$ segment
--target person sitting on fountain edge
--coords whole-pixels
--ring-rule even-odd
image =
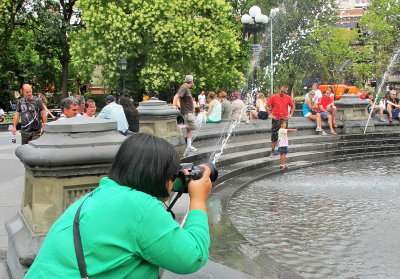
[[[211,191],[210,169],[205,166],[203,176],[197,180],[191,180],[188,186],[190,201],[189,212],[183,229],[164,208],[162,202],[167,200],[180,167],[180,159],[174,147],[165,140],[152,135],[137,133],[127,138],[121,145],[108,172],[108,177],[102,178],[97,188],[70,206],[54,224],[50,230],[34,262],[25,278],[145,278],[154,279],[158,278],[160,267],[179,274],[187,274],[195,272],[206,264],[209,254],[210,239],[206,207],[206,201]],[[83,253],[77,253],[82,257],[78,260],[75,245],[81,241]],[[86,268],[87,274],[79,273]],[[80,236],[72,231],[80,231]],[[183,174],[190,175],[186,169]],[[78,261],[82,264],[79,268]]]
[[[392,122],[393,118],[398,119],[399,117],[400,102],[398,98],[397,99],[397,94],[396,90],[391,90],[390,93],[389,98],[387,101],[387,110],[389,114],[389,122]]]
[[[380,113],[380,117],[379,122],[386,122],[386,121],[383,117],[384,109],[380,105],[374,104],[373,95],[374,94],[370,92],[366,94],[366,99],[368,103],[367,109],[368,113],[370,113],[372,109],[372,116],[377,112],[379,111]]]
[[[268,99],[266,107],[265,107],[268,114],[272,120],[271,137],[271,149],[270,158],[274,158],[274,152],[278,139],[278,132],[280,128],[279,120],[283,118],[287,123],[289,119],[291,119],[295,110],[295,106],[293,101],[291,97],[287,93],[287,87],[283,85],[280,88],[279,93],[273,95]],[[288,109],[289,105],[291,107],[290,116]],[[288,126],[288,124],[285,125]]]
[[[332,92],[332,90],[330,86],[324,93],[322,98],[320,98],[318,107],[318,111],[321,115],[322,120],[328,120],[328,124],[332,135],[336,135],[337,134],[333,128],[337,128],[336,119],[336,115],[337,109],[335,105],[334,104],[334,100],[331,96]]]

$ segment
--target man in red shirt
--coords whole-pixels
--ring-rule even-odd
[[[334,106],[334,101],[332,97],[330,97],[330,96],[332,92],[331,88],[328,88],[323,94],[322,98],[320,98],[319,102],[318,111],[320,112],[322,120],[328,120],[328,122],[331,132],[332,136],[338,134],[334,131],[333,127],[337,128],[336,119],[335,120],[337,109],[335,105]]]
[[[286,86],[281,86],[278,94],[273,95],[267,100],[266,110],[268,114],[272,119],[271,140],[271,149],[270,158],[274,157],[274,152],[278,138],[278,132],[280,128],[279,120],[283,118],[287,121],[291,118],[295,110],[295,106],[293,101],[291,97],[287,94],[287,90]],[[288,109],[289,105],[291,107],[291,111],[289,116]]]

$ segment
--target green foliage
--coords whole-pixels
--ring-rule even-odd
[[[71,6],[76,1],[69,1],[66,4],[64,0],[57,1],[53,0],[38,1],[28,0],[24,1],[20,0],[7,0],[0,3],[0,78],[0,99],[3,105],[7,105],[11,99],[13,103],[12,90],[18,90],[23,83],[32,83],[34,86],[34,93],[41,92],[45,92],[48,87],[55,86],[55,90],[60,91],[63,83],[67,86],[68,78],[62,79],[62,70],[68,71],[69,55],[69,50],[67,32],[71,32],[73,28],[68,23],[67,25],[64,12],[71,11]],[[71,88],[73,80],[70,82]]]
[[[96,110],[97,112],[101,111],[101,110],[106,104],[106,96],[108,95],[102,94],[85,94],[85,98],[86,100],[91,99],[96,102]]]
[[[289,92],[293,89],[297,92],[302,91],[302,85],[301,80],[304,78],[318,78],[320,73],[319,68],[318,61],[313,53],[307,51],[307,46],[309,46],[314,27],[335,22],[335,3],[331,0],[288,0],[279,5],[280,11],[272,20],[273,28],[272,42],[274,67],[274,86],[275,92],[279,85],[284,84],[288,86]],[[271,29],[271,21],[270,21],[262,44],[265,51],[261,55],[260,67],[265,71],[259,71],[261,76],[258,77],[262,91],[269,91],[270,85],[271,70],[270,63],[271,38],[270,33]],[[270,13],[264,12],[268,15]]]
[[[352,63],[356,53],[356,49],[352,45],[358,38],[357,30],[347,30],[342,28],[330,26],[320,28],[316,28],[315,33],[311,36],[314,40],[312,44],[308,47],[308,51],[314,54],[320,65],[319,69],[322,75],[322,79],[332,84],[338,84],[351,72],[351,67],[347,66]]]
[[[361,28],[368,31],[367,45],[364,49],[362,58],[360,56],[361,65],[358,66],[361,74],[367,78],[373,77],[377,80],[380,80],[386,69],[388,61],[395,49],[400,47],[400,16],[400,6],[397,0],[374,0],[370,5],[365,15],[361,19],[360,24]],[[396,67],[391,71],[399,73],[399,66]]]
[[[182,0],[174,1],[170,0],[140,1],[107,1],[81,0],[82,18],[85,27],[73,39],[73,46],[72,50],[74,63],[78,67],[81,77],[86,78],[90,77],[96,64],[103,66],[102,76],[103,82],[119,89],[120,74],[118,70],[118,62],[123,56],[128,60],[128,66],[127,87],[130,92],[139,95],[145,91],[154,96],[166,96],[170,99],[182,83],[185,75],[192,74],[195,79],[195,91],[201,88],[209,91],[218,87],[228,90],[235,89],[244,82],[243,75],[237,69],[239,65],[238,60],[240,53],[239,43],[236,39],[240,34],[239,27],[230,21],[230,6],[221,0],[206,1],[202,0]]]
[[[293,98],[293,101],[296,102],[304,102],[305,100],[305,96],[297,96]]]

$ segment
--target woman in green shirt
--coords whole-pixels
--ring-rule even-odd
[[[124,140],[111,166],[107,177],[101,180],[98,188],[93,191],[93,195],[84,200],[86,196],[70,206],[51,228],[33,264],[30,268],[25,278],[80,278],[73,238],[73,221],[78,208],[83,204],[79,216],[79,227],[85,261],[89,278],[157,278],[160,267],[182,275],[198,271],[207,262],[210,240],[205,203],[211,190],[210,169],[206,167],[202,178],[189,182],[190,208],[185,227],[181,228],[164,208],[162,202],[167,199],[172,189],[173,182],[180,167],[180,160],[174,148],[164,140],[148,134],[136,134]]]

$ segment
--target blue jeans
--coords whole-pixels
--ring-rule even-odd
[[[129,135],[128,134],[128,130],[123,131],[119,130],[120,134],[124,135],[125,136]]]

